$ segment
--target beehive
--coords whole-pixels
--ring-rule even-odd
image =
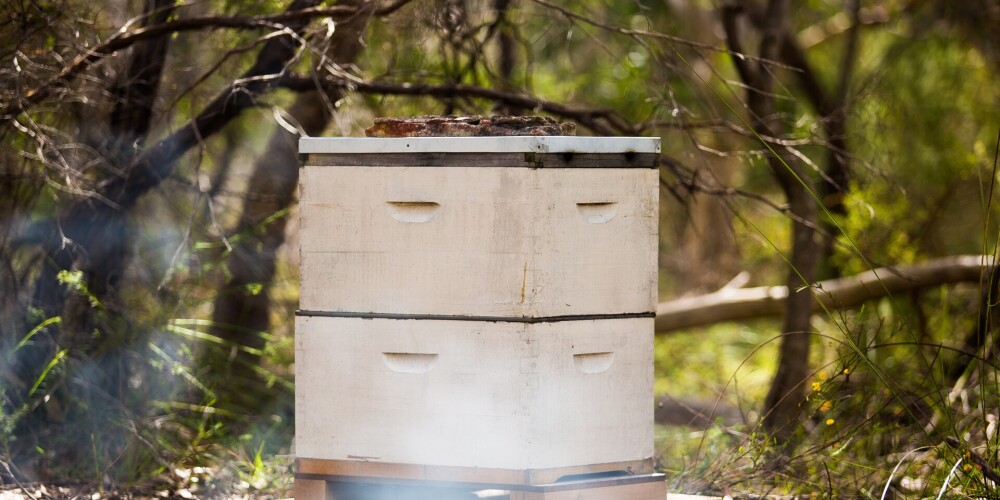
[[[301,178],[301,305],[296,327],[296,450],[300,475],[371,475],[498,484],[538,484],[574,474],[618,470],[649,472],[652,466],[652,318],[656,300],[658,184],[658,138],[504,137],[301,139],[304,166]]]

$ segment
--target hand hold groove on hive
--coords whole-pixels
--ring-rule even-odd
[[[577,203],[577,210],[586,222],[594,224],[603,224],[608,222],[617,214],[617,202],[590,202],[588,203]]]
[[[424,223],[433,220],[437,215],[440,208],[440,204],[433,202],[415,202],[392,201],[387,203],[390,216],[397,221],[409,223]]]
[[[414,353],[384,352],[382,354],[385,365],[391,370],[398,373],[419,374],[429,372],[439,358],[439,354],[423,353]]]
[[[593,374],[605,372],[609,369],[612,363],[614,356],[614,352],[598,352],[594,353],[574,354],[574,363],[578,370],[584,373]]]

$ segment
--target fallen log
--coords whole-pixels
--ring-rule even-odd
[[[821,310],[821,305],[831,309],[847,308],[860,305],[868,301],[903,292],[930,287],[965,282],[980,283],[987,279],[997,264],[990,256],[966,255],[940,258],[917,264],[878,268],[852,276],[817,282],[811,287],[816,299],[812,310]],[[742,272],[734,281],[719,290],[708,294],[677,299],[657,304],[655,327],[657,332],[666,332],[730,321],[781,315],[788,292],[785,286],[740,287],[747,280]]]

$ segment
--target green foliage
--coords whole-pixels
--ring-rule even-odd
[[[981,465],[970,463],[973,456],[996,457],[995,425],[999,404],[995,357],[967,357],[963,340],[975,331],[980,308],[978,288],[960,286],[897,296],[854,310],[840,310],[816,318],[813,366],[817,366],[803,410],[806,420],[796,427],[793,453],[763,436],[752,413],[746,425],[726,425],[720,421],[704,430],[659,428],[660,458],[677,489],[705,492],[879,498],[884,488],[901,496],[992,496]],[[864,38],[856,93],[850,108],[849,143],[857,154],[853,181],[846,200],[847,215],[836,219],[842,230],[833,260],[843,274],[866,271],[870,263],[916,263],[930,256],[995,251],[997,209],[988,197],[998,129],[996,68],[963,42],[935,33],[916,41],[875,29]],[[669,336],[657,348],[658,391],[749,407],[743,400],[762,400],[761,373],[773,373],[774,354],[746,349],[734,360],[731,350],[751,330],[745,326],[717,325],[693,334]],[[746,203],[729,203],[748,227],[737,240],[757,242],[743,246],[742,261],[760,273],[789,239],[781,217]],[[826,81],[835,81],[842,47],[830,43],[810,53]],[[767,181],[752,155],[745,160],[744,186],[757,188]],[[816,116],[797,116],[792,136],[807,138],[816,135]],[[753,342],[764,345],[780,340],[765,330]],[[781,110],[791,115],[805,111],[786,102]],[[821,159],[822,151],[804,147],[802,153]],[[780,282],[778,274],[765,273],[764,283]],[[946,436],[958,436],[957,447],[946,444]],[[965,367],[957,381],[952,373]]]
[[[2,285],[0,357],[11,370],[0,374],[0,462],[17,464],[25,478],[88,481],[104,492],[125,483],[202,495],[285,494],[289,485],[297,268],[291,251],[279,253],[275,280],[222,290],[234,244],[258,241],[269,225],[293,216],[294,207],[279,207],[258,226],[239,230],[248,165],[266,152],[276,110],[287,107],[298,94],[276,88],[221,132],[205,139],[130,213],[126,271],[117,294],[100,296],[103,283],[88,282],[85,254],[57,273],[58,284],[84,307],[51,312],[34,302],[32,283],[53,263],[35,244],[17,239],[23,226],[55,220],[75,202],[103,203],[92,190],[119,174],[104,148],[111,83],[125,66],[123,49],[0,132],[0,200]],[[747,128],[746,96],[730,54],[718,49],[717,2],[617,2],[602,0],[557,3],[586,21],[535,2],[516,2],[499,26],[490,1],[418,2],[372,23],[361,60],[342,70],[359,78],[401,82],[475,85],[537,96],[576,109],[608,109],[642,135],[661,135],[664,154],[683,168],[663,164],[661,278],[663,298],[717,289],[740,270],[751,271],[753,286],[784,282],[792,225],[767,160],[767,150]],[[946,494],[994,496],[974,455],[996,466],[1000,395],[993,329],[966,353],[982,311],[978,286],[960,285],[895,296],[857,308],[826,311],[814,317],[812,369],[791,449],[778,444],[758,426],[759,412],[777,363],[780,323],[773,318],[719,325],[656,339],[656,394],[707,400],[742,410],[747,423],[717,421],[703,429],[659,427],[660,462],[676,490],[879,498],[886,483],[900,495],[932,497],[947,483]],[[927,11],[937,2],[863,2],[872,23],[863,27],[845,104],[852,173],[843,214],[824,214],[821,227],[836,239],[828,264],[841,275],[943,255],[996,252],[1000,215],[988,195],[1000,121],[997,61]],[[149,144],[179,129],[253,64],[265,30],[215,29],[173,35]],[[114,36],[121,13],[98,4],[40,2],[0,32],[20,69],[2,68],[23,89],[35,88],[88,48]],[[779,140],[797,153],[817,183],[829,160],[823,120],[806,100],[794,71],[772,63]],[[831,93],[842,75],[847,36],[842,2],[811,0],[792,5],[788,24],[802,41],[820,85]],[[316,102],[337,111],[335,134],[359,134],[375,115],[493,114],[497,103],[480,98],[348,94],[340,103]],[[245,332],[249,345],[223,339],[211,319],[215,300],[224,291],[272,301],[270,330]],[[214,0],[186,5],[174,18],[273,14],[289,2]],[[211,376],[237,367],[201,366],[206,351],[225,359],[244,352],[261,358],[251,369],[260,382],[248,392]],[[513,74],[500,75],[498,32],[510,33],[515,42]],[[286,69],[289,73],[308,74],[322,52],[314,45]],[[260,403],[256,414],[244,415],[230,409],[244,398]],[[319,45],[329,25],[316,22],[304,39]],[[0,83],[0,96],[15,95],[15,88]]]
[[[996,72],[976,51],[954,39],[932,36],[927,39],[903,42],[886,35],[872,35],[868,57],[875,60],[888,58],[892,63],[875,68],[854,109],[857,130],[878,132],[861,136],[856,142],[859,157],[876,159],[864,163],[851,190],[845,229],[856,237],[861,251],[875,262],[913,262],[918,256],[980,253],[983,238],[996,232],[996,206],[986,207],[985,190],[989,182],[989,168],[993,161],[992,149],[1000,123],[995,104],[1000,102],[1000,92],[995,84]],[[994,222],[984,235],[982,223],[990,214]],[[853,270],[859,270],[857,264],[847,264],[851,259],[845,255],[845,263]]]
[[[83,275],[83,272],[79,270],[72,271],[66,270],[61,270],[57,275],[57,280],[71,289],[75,292],[85,296],[89,301],[91,307],[98,308],[103,307],[100,301],[88,288]]]

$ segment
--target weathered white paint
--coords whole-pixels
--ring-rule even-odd
[[[658,175],[655,169],[571,169],[390,167],[305,167],[302,173],[301,228],[302,283],[300,305],[302,310],[320,311],[521,317],[652,312],[656,305]]]
[[[548,153],[621,153],[625,152],[644,153],[660,153],[660,139],[645,137],[597,137],[575,136],[508,136],[504,137],[435,137],[389,138],[326,137],[318,138],[303,137],[299,141],[299,152],[303,154],[322,153],[512,153],[525,152]]]
[[[533,469],[646,459],[653,456],[653,401],[652,318],[531,323],[298,317],[296,328],[296,456],[306,458],[515,469]]]

